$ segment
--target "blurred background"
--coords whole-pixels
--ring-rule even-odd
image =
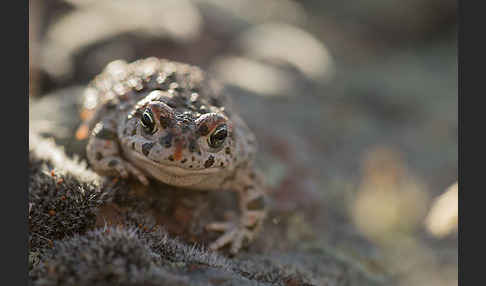
[[[368,0],[360,1],[224,0],[109,1],[93,0],[46,0],[29,2],[29,99],[37,104],[31,108],[30,128],[54,137],[69,153],[84,157],[84,148],[71,137],[80,119],[73,118],[79,94],[69,91],[81,89],[112,60],[123,59],[131,61],[151,55],[198,65],[226,83],[241,114],[255,132],[260,144],[258,163],[270,188],[272,207],[271,220],[276,229],[269,226],[266,237],[283,231],[276,226],[284,224],[285,240],[267,242],[267,249],[277,250],[323,248],[356,265],[375,280],[391,276],[398,285],[457,285],[457,197],[458,151],[457,34],[456,0]]]

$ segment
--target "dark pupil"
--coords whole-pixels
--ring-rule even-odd
[[[211,147],[217,148],[218,147],[222,144],[227,136],[227,129],[225,125],[224,125],[220,127],[211,135],[210,139],[210,143]]]
[[[142,121],[144,128],[148,130],[150,132],[153,128],[154,126],[150,116],[146,113],[145,112],[142,116]]]
[[[222,130],[217,130],[213,136],[215,140],[224,140],[226,138],[227,134],[227,130],[225,129],[220,129]]]

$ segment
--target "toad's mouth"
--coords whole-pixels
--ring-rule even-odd
[[[185,176],[204,175],[208,174],[212,174],[220,172],[222,168],[215,166],[208,168],[201,169],[195,168],[186,168],[178,166],[172,165],[168,165],[164,163],[160,163],[152,160],[136,152],[127,152],[126,155],[132,159],[131,161],[136,165],[144,169],[148,170],[152,173],[157,172],[163,172],[181,177]]]

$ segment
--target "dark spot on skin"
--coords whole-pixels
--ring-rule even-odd
[[[248,203],[247,206],[248,210],[259,210],[264,209],[265,203],[264,199],[261,195],[260,197],[256,198]]]
[[[204,166],[206,168],[207,168],[211,167],[214,163],[214,158],[211,154],[208,159],[205,161]]]
[[[159,143],[163,146],[167,147],[165,148],[170,148],[172,145],[172,141],[173,135],[170,133],[169,133],[165,136],[160,138]]]
[[[166,82],[170,83],[176,81],[176,75],[175,71],[173,71],[166,74]]]
[[[231,148],[230,147],[226,147],[225,149],[225,153],[229,155],[231,155]]]
[[[112,160],[110,161],[109,161],[108,165],[109,167],[113,167],[117,165],[118,163],[118,161],[116,160]]]
[[[97,161],[98,159],[98,161],[102,159],[103,156],[102,155],[100,152],[96,152],[95,157]]]
[[[103,127],[101,129],[96,131],[95,134],[94,134],[96,138],[107,140],[115,140],[117,137],[117,133]]]
[[[187,159],[185,158],[180,162],[183,163],[187,162]]]
[[[171,155],[167,158],[171,161],[174,161],[174,159],[172,155]]]
[[[162,83],[159,84],[158,89],[165,91],[167,91],[169,88],[169,83],[167,82],[167,78],[164,78]]]
[[[148,156],[149,153],[154,144],[154,143],[149,142],[151,143],[144,143],[142,146],[142,153],[146,156]]]
[[[162,128],[166,129],[164,128],[172,127],[173,125],[172,120],[169,118],[165,116],[161,116],[160,119],[160,123],[162,127]]]
[[[114,109],[117,105],[115,102],[111,101],[110,101],[105,104],[107,105],[105,105],[107,110],[111,110]]]
[[[189,165],[189,168],[193,168],[193,166],[191,165]]]
[[[221,161],[220,166],[223,167],[224,165],[223,161],[222,163]]]
[[[169,101],[167,104],[168,106],[172,108],[176,108],[177,106],[175,102],[173,101]]]
[[[206,136],[209,132],[209,131],[208,127],[204,124],[202,125],[198,128],[197,133],[202,136]]]

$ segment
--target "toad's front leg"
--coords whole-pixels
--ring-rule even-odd
[[[243,181],[236,181],[238,182],[235,187],[239,197],[239,204],[241,215],[237,221],[233,222],[217,222],[207,225],[207,229],[210,230],[223,232],[223,235],[221,236],[208,247],[213,250],[218,249],[228,244],[231,244],[230,252],[235,255],[242,246],[245,239],[249,242],[253,240],[258,232],[261,230],[262,224],[266,214],[264,191],[261,183],[257,183],[253,178],[255,176],[251,173],[252,175],[247,177]],[[249,181],[251,183],[244,183]]]
[[[119,176],[126,179],[129,175],[135,176],[139,181],[145,185],[148,185],[148,181],[141,171],[121,157],[116,130],[116,126],[110,121],[108,120],[97,123],[90,135],[87,147],[87,156],[94,170],[101,174]]]

